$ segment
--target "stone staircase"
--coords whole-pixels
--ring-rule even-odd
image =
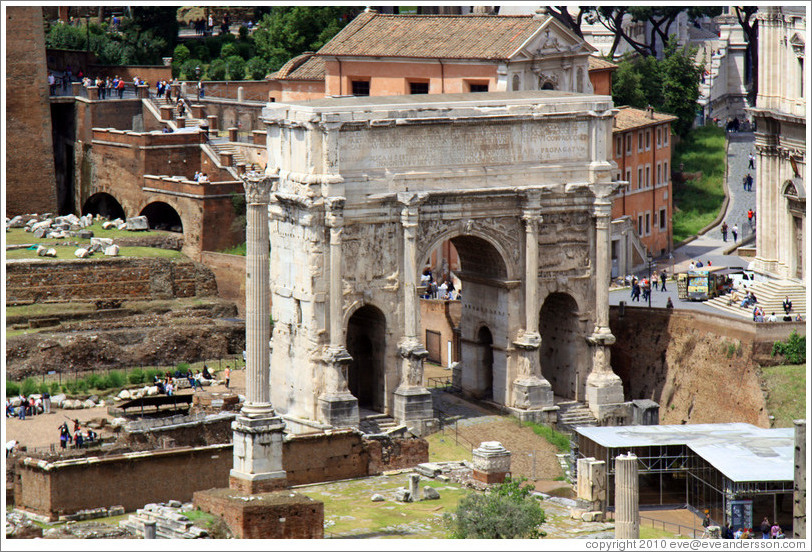
[[[559,408],[557,425],[561,431],[568,432],[572,432],[575,427],[583,426],[594,427],[598,425],[598,421],[591,413],[588,408],[584,403],[572,400],[568,400],[556,403]]]
[[[364,434],[380,434],[399,427],[399,424],[388,414],[379,413],[365,416],[360,419],[359,428]]]
[[[216,138],[211,138],[209,142],[218,155],[225,153],[232,154],[233,166],[236,167],[239,163],[243,163],[245,166],[247,171],[256,170],[260,168],[255,164],[249,161],[240,151],[233,142],[229,142],[226,138]]]
[[[789,296],[793,306],[790,314],[794,317],[799,314],[806,318],[806,290],[803,284],[790,280],[770,280],[749,285],[747,289],[755,293],[759,305],[768,317],[774,311],[779,319],[784,315],[782,304],[785,298]],[[743,308],[739,303],[729,304],[731,295],[727,294],[707,301],[706,304],[722,311],[728,314],[752,320],[753,307]]]

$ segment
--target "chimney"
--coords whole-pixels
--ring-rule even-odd
[[[648,106],[647,106],[646,110],[648,118],[653,119],[651,120],[655,119],[654,114],[654,108],[650,105]]]

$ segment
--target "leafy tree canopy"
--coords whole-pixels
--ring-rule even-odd
[[[666,44],[663,60],[659,60],[653,57],[629,56],[622,60],[613,75],[613,100],[616,105],[628,105],[639,108],[651,106],[660,111],[677,116],[679,120],[674,123],[673,128],[676,134],[684,137],[690,129],[696,116],[702,67],[695,63],[696,50],[687,46],[679,47],[673,36]]]
[[[256,43],[257,53],[270,63],[271,70],[276,70],[290,59],[306,51],[315,51],[319,49],[344,27],[360,9],[347,6],[314,7],[308,6],[272,6],[269,12],[264,15],[253,36]]]
[[[523,485],[525,478],[515,479],[507,478],[504,483],[496,486],[486,494],[472,493],[460,501],[454,516],[447,514],[445,518],[451,538],[482,538],[486,539],[509,538],[538,538],[543,535],[538,528],[545,520],[545,515],[538,500],[531,495],[533,488],[529,485]]]

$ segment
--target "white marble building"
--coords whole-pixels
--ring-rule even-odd
[[[756,107],[750,110],[756,122],[757,218],[756,257],[753,263],[753,270],[776,277],[804,280],[808,261],[804,255],[806,235],[806,106],[809,80],[805,75],[806,6],[783,7],[771,6],[759,12],[759,80]]]

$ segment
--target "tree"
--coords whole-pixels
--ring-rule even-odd
[[[226,62],[222,59],[218,58],[211,62],[208,68],[208,80],[226,80]]]
[[[613,100],[616,105],[628,105],[639,108],[651,107],[676,116],[680,119],[673,124],[674,132],[684,137],[690,129],[695,118],[702,68],[694,62],[696,50],[687,46],[678,47],[676,38],[672,36],[666,44],[663,60],[659,60],[652,56],[645,57],[628,55],[618,64],[618,68],[613,75]]]
[[[238,51],[237,46],[233,43],[227,43],[222,46],[220,53],[221,57],[226,58],[232,56],[238,55]]]
[[[678,117],[673,126],[675,133],[684,138],[692,127],[697,111],[697,101],[699,97],[699,85],[703,68],[695,63],[696,49],[686,46],[678,47],[676,40],[672,37],[666,45],[664,58],[661,63],[663,110]]]
[[[746,53],[750,66],[749,80],[750,86],[748,97],[750,105],[755,105],[758,89],[758,20],[755,16],[759,8],[755,6],[734,7],[738,21],[744,32],[747,42],[747,48]]]
[[[255,56],[248,60],[246,67],[248,78],[255,80],[260,80],[264,79],[268,72],[268,64],[261,56]]]
[[[176,46],[173,53],[173,62],[176,62],[181,65],[190,58],[191,54],[189,48],[182,44]]]
[[[584,16],[593,11],[592,7],[581,6],[577,7],[578,11],[574,18],[568,9],[568,6],[548,6],[546,9],[548,14],[563,24],[580,37],[583,38],[583,34],[581,27]]]
[[[236,55],[225,57],[225,61],[227,70],[226,78],[229,80],[244,80],[246,63],[244,59]]]
[[[545,520],[545,515],[538,500],[532,495],[533,487],[529,485],[523,485],[525,478],[515,479],[507,478],[504,483],[497,485],[486,494],[471,493],[460,501],[454,515],[446,514],[445,520],[452,538],[484,538],[488,539],[505,538],[538,538],[543,535],[538,528]]]
[[[361,10],[346,6],[315,7],[307,6],[272,6],[269,13],[264,15],[253,35],[256,45],[257,53],[269,62],[272,70],[276,70],[290,59],[306,51],[314,51],[319,49],[344,27],[351,16]]]

